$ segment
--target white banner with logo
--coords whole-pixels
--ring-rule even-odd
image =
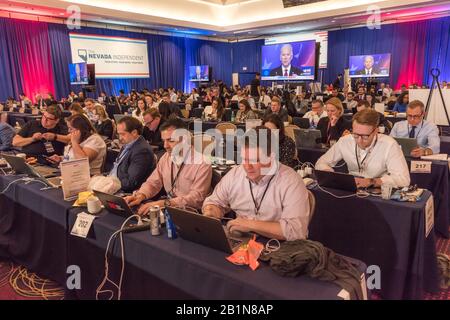
[[[85,34],[69,33],[72,59],[72,63],[82,63],[95,64],[95,73],[97,79],[108,78],[149,78],[149,69],[147,45],[147,40],[122,37],[109,36]]]

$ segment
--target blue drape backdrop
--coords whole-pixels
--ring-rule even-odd
[[[324,83],[331,83],[348,65],[348,56],[375,53],[392,53],[391,77],[385,80],[397,89],[403,84],[430,84],[432,79],[429,74],[430,68],[438,67],[442,71],[441,80],[450,80],[450,17],[436,19],[386,25],[382,25],[380,30],[370,30],[366,28],[355,28],[339,30],[329,32],[328,47],[328,69],[324,70]],[[248,84],[261,66],[261,47],[265,41],[259,40],[228,43],[180,37],[165,36],[96,28],[83,28],[72,32],[131,37],[148,40],[148,48],[150,79],[107,79],[97,80],[97,91],[104,91],[108,94],[117,94],[120,88],[128,92],[132,89],[155,88],[172,86],[181,90],[189,91],[195,84],[188,81],[188,66],[201,64],[210,65],[212,72],[211,79],[222,80],[231,86],[233,72],[240,73],[240,85]],[[38,90],[53,90],[57,98],[65,97],[70,90],[80,91],[80,86],[70,86],[69,81],[68,65],[71,61],[69,30],[65,25],[0,18],[0,101],[4,101],[8,96],[18,97],[21,91],[31,94]],[[54,84],[45,83],[48,80]]]

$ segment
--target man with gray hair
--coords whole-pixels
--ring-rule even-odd
[[[425,120],[424,121],[425,111],[425,106],[420,100],[410,101],[406,111],[407,120],[396,122],[390,134],[392,137],[399,138],[415,138],[419,147],[411,151],[411,157],[419,157],[427,155],[438,154],[440,151],[440,144],[439,131],[438,127],[434,124]]]
[[[379,74],[380,74],[380,69],[374,65],[375,63],[374,57],[372,55],[368,55],[364,57],[364,69],[359,70],[356,75],[360,75],[375,76]]]
[[[280,53],[280,57],[281,65],[278,67],[270,71],[270,76],[280,76],[285,77],[298,76],[302,74],[301,70],[291,65],[291,62],[293,58],[293,48],[291,44],[284,44],[281,48]]]

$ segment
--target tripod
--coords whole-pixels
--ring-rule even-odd
[[[440,95],[444,109],[447,121],[450,126],[450,120],[448,112],[446,106],[442,91],[439,81],[439,77],[441,73],[439,69],[435,68],[432,68],[430,72],[433,78],[432,84],[430,88],[430,92],[428,98],[425,110],[425,118],[427,118],[428,112],[431,105],[431,102],[436,84],[440,94]]]

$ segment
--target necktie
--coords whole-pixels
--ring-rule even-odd
[[[415,138],[415,132],[416,126],[413,126],[409,134],[409,138]]]
[[[288,77],[288,70],[286,69],[284,69],[284,77]]]

